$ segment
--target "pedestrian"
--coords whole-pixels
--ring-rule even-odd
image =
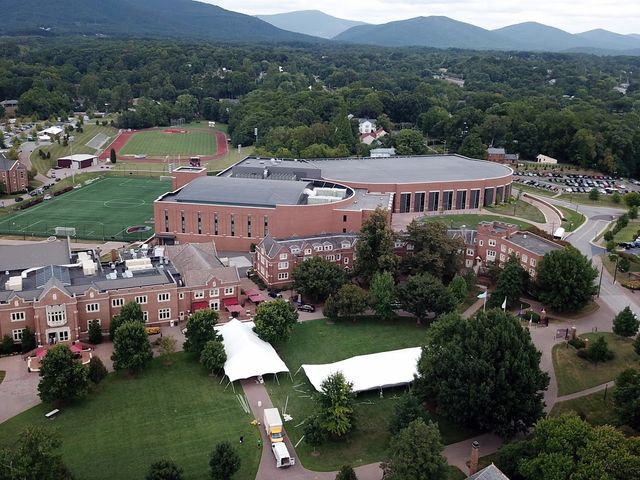
[[[239,443],[242,444],[243,444],[244,438],[243,436],[240,436]]]

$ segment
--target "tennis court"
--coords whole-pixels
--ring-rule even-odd
[[[100,177],[81,187],[4,218],[0,222],[0,234],[30,237],[47,237],[53,235],[63,236],[67,234],[79,239],[134,241],[140,239],[146,239],[154,233],[153,216],[153,202],[160,195],[171,189],[171,181],[162,181],[157,178],[125,177]]]
[[[140,131],[133,134],[119,151],[119,155],[136,155],[143,154],[150,156],[200,155],[207,156],[214,155],[217,150],[216,134],[209,130],[196,130],[177,128],[171,128]]]

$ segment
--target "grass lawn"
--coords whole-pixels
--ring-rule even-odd
[[[208,465],[209,455],[215,444],[227,439],[237,447],[242,459],[241,471],[233,478],[247,480],[255,478],[261,450],[254,448],[258,437],[257,429],[249,423],[253,418],[243,412],[232,390],[224,391],[217,378],[210,378],[199,363],[180,352],[171,366],[165,366],[157,358],[138,379],[128,379],[118,374],[111,374],[101,385],[101,392],[75,405],[64,408],[54,421],[44,419],[44,414],[51,409],[51,405],[39,405],[5,422],[0,425],[0,445],[4,446],[13,442],[17,433],[29,425],[38,425],[48,429],[57,429],[61,436],[63,460],[71,469],[75,477],[89,480],[142,479],[151,463],[162,458],[173,458],[185,471],[185,478],[208,478]],[[236,443],[240,435],[244,435],[246,441],[242,448]]]
[[[514,182],[513,185],[513,189],[520,190],[518,191],[528,192],[536,195],[550,197],[554,197],[559,192],[555,192],[540,188],[534,187],[532,186]]]
[[[73,132],[72,134],[75,138],[74,142],[70,145],[66,147],[56,142],[51,144],[42,146],[32,152],[31,157],[31,161],[36,167],[40,173],[45,173],[55,165],[58,158],[69,155],[73,152],[75,154],[92,154],[97,153],[95,149],[87,146],[86,143],[90,142],[97,134],[101,133],[110,138],[102,146],[106,147],[117,134],[118,130],[110,126],[98,126],[89,122],[83,126],[83,133]],[[38,150],[42,150],[46,153],[51,153],[51,158],[42,160],[38,154]]]
[[[103,177],[90,184],[53,198],[23,211],[18,211],[0,219],[0,233],[11,235],[36,236],[43,237],[54,235],[56,226],[76,227],[76,238],[89,239],[103,239],[113,238],[132,241],[147,237],[153,233],[153,201],[161,194],[171,189],[168,181],[161,182],[156,178],[130,177]],[[135,225],[149,226],[151,230],[127,234],[126,228]],[[76,177],[76,183],[80,183],[82,177]]]
[[[575,348],[565,343],[560,343],[552,349],[553,363],[558,385],[558,395],[565,395],[581,391],[607,382],[615,379],[619,373],[628,368],[640,368],[640,357],[633,350],[633,340],[617,336],[609,332],[601,333],[588,333],[580,336],[584,338],[588,338],[591,343],[599,336],[604,336],[608,343],[610,349],[615,352],[615,358],[610,361],[596,365],[578,357]]]
[[[388,322],[363,317],[356,322],[340,322],[333,324],[323,319],[301,323],[295,326],[290,341],[278,347],[278,351],[292,373],[296,372],[303,363],[319,364],[339,361],[353,356],[422,345],[427,328],[417,326],[414,319],[398,319]],[[320,456],[313,456],[311,447],[303,441],[295,448],[304,466],[312,470],[325,471],[337,470],[343,463],[356,466],[384,460],[389,440],[388,425],[395,404],[405,388],[385,389],[383,399],[377,391],[361,393],[356,400],[356,429],[347,441],[341,442],[328,442],[319,447]],[[311,397],[315,391],[301,369],[292,381],[281,375],[280,385],[270,379],[266,385],[274,405],[282,410],[288,397],[287,413],[294,419],[286,425],[287,433],[295,446],[302,436],[302,426],[295,427],[315,412],[315,403]],[[456,442],[472,436],[475,432],[461,428],[434,415],[433,419],[439,423],[445,444]]]
[[[495,214],[515,216],[527,220],[539,223],[544,223],[545,219],[544,214],[535,206],[521,200],[516,200],[511,203],[503,204],[490,207],[485,207],[486,210]]]
[[[486,221],[490,222],[497,221],[518,225],[522,230],[532,226],[530,223],[509,218],[497,215],[481,214],[462,214],[458,215],[444,215],[423,217],[424,221],[441,221],[447,224],[451,228],[463,228],[475,229],[480,222]]]
[[[581,193],[564,193],[557,198],[568,201],[575,204],[582,204],[586,205],[606,207],[617,208],[625,209],[627,207],[622,203],[615,203],[612,199],[612,195],[601,195],[597,201],[590,200],[588,197],[588,193],[581,194]]]
[[[564,228],[566,232],[570,232],[574,231],[585,222],[585,216],[575,210],[560,206],[555,206],[561,211],[562,211],[565,219],[562,223],[562,227]]]
[[[618,425],[618,421],[613,409],[612,389],[608,389],[606,401],[604,397],[604,390],[572,400],[556,403],[549,415],[555,417],[570,413],[574,413],[585,416],[586,420],[593,425],[602,425],[606,424],[613,425]]]
[[[164,128],[155,130],[141,131],[132,135],[126,143],[120,150],[120,155],[128,155],[145,154],[151,156],[174,155],[212,155],[216,153],[216,138],[212,130],[187,130],[187,133],[165,133]]]
[[[640,230],[640,220],[630,220],[627,226],[621,230],[614,236],[614,240],[616,243],[632,241],[636,239],[638,230]],[[612,228],[615,224],[615,221],[612,225]]]

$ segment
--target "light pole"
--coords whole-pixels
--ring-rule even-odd
[[[616,261],[614,273],[613,284],[615,284],[617,275],[618,267],[618,263],[620,258],[619,254],[616,258]]]

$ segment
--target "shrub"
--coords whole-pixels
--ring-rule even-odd
[[[102,342],[102,332],[100,323],[97,321],[91,321],[89,324],[88,333],[88,337],[89,343],[96,345]]]
[[[106,368],[103,363],[99,357],[93,356],[90,361],[88,367],[88,377],[90,381],[94,384],[98,384],[106,377],[108,373]]]
[[[15,349],[13,338],[9,335],[4,335],[2,339],[2,341],[0,345],[0,353],[5,354],[10,354],[14,352],[14,347]]]
[[[599,336],[587,349],[581,349],[577,351],[578,356],[591,362],[597,365],[598,363],[612,360],[615,357],[614,352],[609,349],[607,342],[603,336]]]
[[[586,343],[582,338],[578,337],[575,338],[568,341],[569,345],[573,346],[575,349],[579,350],[585,348],[586,344]]]
[[[606,242],[611,241],[614,239],[614,235],[612,231],[606,231],[603,237]]]

